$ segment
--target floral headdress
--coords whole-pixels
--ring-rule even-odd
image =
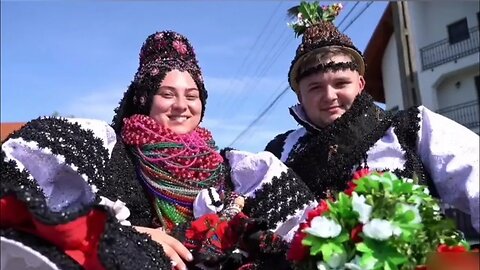
[[[343,8],[341,4],[335,4],[328,6],[321,6],[317,1],[310,3],[302,1],[300,5],[291,8],[287,11],[289,15],[296,20],[288,25],[293,28],[296,37],[302,36],[302,41],[297,48],[295,57],[291,64],[289,72],[289,82],[292,89],[298,92],[298,70],[306,56],[315,53],[319,53],[337,47],[352,57],[355,65],[355,68],[362,76],[365,71],[365,66],[362,54],[354,45],[350,38],[339,31],[333,22],[336,17]]]
[[[206,100],[208,95],[204,85],[202,74],[193,48],[186,37],[178,33],[171,31],[164,31],[155,33],[147,37],[140,51],[139,60],[139,66],[133,81],[129,87],[120,103],[119,107],[115,110],[116,114],[113,120],[113,127],[118,134],[123,126],[123,119],[134,114],[141,114],[148,115],[151,106],[152,98],[155,93],[168,72],[175,69],[182,71],[187,71],[193,78],[200,92],[200,97],[202,104],[202,118],[205,110]]]

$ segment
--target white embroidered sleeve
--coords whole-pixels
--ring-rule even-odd
[[[422,161],[426,167],[432,178],[443,202],[453,206],[460,210],[470,214],[473,227],[480,232],[479,213],[479,136],[467,128],[447,118],[435,113],[420,105],[420,126],[418,148]]]

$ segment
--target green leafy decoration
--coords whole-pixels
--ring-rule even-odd
[[[343,8],[341,4],[337,3],[329,6],[320,6],[319,1],[310,2],[302,1],[300,5],[292,7],[288,11],[288,15],[297,21],[288,24],[291,26],[295,33],[296,37],[301,35],[305,32],[307,28],[318,24],[323,21],[326,22],[332,22],[338,15],[341,9]]]

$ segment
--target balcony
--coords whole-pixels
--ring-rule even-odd
[[[478,26],[469,29],[470,38],[453,44],[450,44],[448,39],[441,40],[420,49],[421,58],[422,66],[423,70],[427,70],[449,62],[454,61],[460,58],[479,52],[480,48],[479,35],[479,30]]]
[[[451,119],[457,122],[470,129],[475,130],[480,127],[479,118],[479,107],[478,100],[475,100],[453,106],[447,107],[437,110],[437,114],[438,113]]]

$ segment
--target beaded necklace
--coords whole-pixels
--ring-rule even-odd
[[[137,161],[136,169],[138,177],[153,197],[153,205],[157,215],[163,227],[168,231],[180,224],[193,219],[193,203],[198,193],[203,189],[213,187],[220,191],[223,189],[224,173],[223,159],[218,153],[212,137],[209,131],[199,127],[187,134],[176,134],[159,124],[153,119],[144,115],[134,115],[124,121],[124,127],[122,131],[123,140],[131,149]]]

